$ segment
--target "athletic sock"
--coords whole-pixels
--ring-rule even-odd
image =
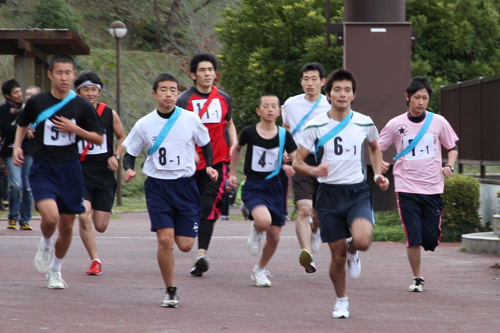
[[[50,270],[53,271],[61,270],[63,262],[64,262],[64,258],[60,259],[55,256],[54,257],[54,261],[53,259],[52,263],[50,267]]]
[[[347,296],[345,297],[339,297],[341,298],[337,297],[337,301],[348,301],[348,297]]]
[[[53,236],[49,238],[47,238],[43,237],[44,241],[44,245],[46,248],[50,248],[52,247],[54,242],[53,241],[54,237]]]
[[[92,262],[95,261],[96,261],[101,264],[101,262],[99,258],[95,258],[97,259],[93,259]]]

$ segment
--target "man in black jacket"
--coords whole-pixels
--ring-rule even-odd
[[[27,152],[23,166],[14,166],[12,159],[12,149],[16,131],[19,114],[13,111],[23,108],[22,95],[22,91],[18,82],[14,79],[6,80],[2,85],[2,92],[6,100],[4,104],[0,105],[0,130],[2,137],[2,145],[0,151],[0,157],[4,159],[7,169],[7,180],[10,186],[9,199],[8,229],[15,229],[18,222],[21,230],[33,230],[29,223],[32,216],[32,194],[28,179],[30,169],[32,162],[32,158],[29,154],[29,141],[33,136],[33,130],[29,131],[26,138],[23,143],[23,150]],[[22,191],[22,200],[21,197],[21,189]]]

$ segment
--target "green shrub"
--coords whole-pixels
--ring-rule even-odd
[[[373,231],[372,240],[375,241],[383,241],[406,242],[406,236],[400,220],[399,214],[397,210],[381,212],[375,212],[375,226]]]
[[[33,13],[32,24],[35,28],[50,29],[68,29],[80,32],[80,28],[82,19],[82,15],[77,11],[73,9],[70,4],[68,4],[66,0],[39,0]]]
[[[480,217],[478,211],[480,204],[480,188],[479,181],[475,178],[460,174],[445,180],[445,188],[442,196],[444,207],[442,218],[442,233],[443,231],[442,241],[449,242],[457,242],[461,241],[461,235],[484,230],[480,223]]]

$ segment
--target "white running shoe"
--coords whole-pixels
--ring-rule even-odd
[[[48,281],[48,283],[47,287],[51,289],[63,289],[68,288],[68,287],[64,280],[62,279],[61,270],[57,270],[53,271],[54,270],[48,270],[46,274],[46,277]]]
[[[195,263],[190,272],[191,275],[201,277],[209,268],[210,267],[209,260],[205,255],[203,255],[197,257]]]
[[[260,269],[256,266],[255,266],[251,275],[251,279],[255,282],[256,282],[256,286],[261,287],[270,287],[271,283],[267,276],[272,276],[267,269]]]
[[[43,274],[47,272],[51,264],[54,257],[54,246],[47,248],[44,243],[44,238],[42,237],[39,244],[38,250],[36,254],[34,259],[34,263],[35,267],[39,273]]]
[[[253,256],[257,256],[259,253],[261,249],[261,241],[263,234],[263,232],[257,232],[254,226],[254,222],[252,222],[250,229],[250,234],[247,243],[249,250],[250,254]]]
[[[315,233],[311,229],[311,249],[313,253],[317,253],[319,250],[321,243],[320,229],[318,228]]]
[[[179,305],[179,298],[176,293],[176,287],[169,287],[167,288],[167,292],[165,295],[161,305],[163,307],[168,307],[177,308]]]
[[[334,309],[332,313],[332,317],[335,318],[349,318],[349,301],[348,299],[340,300],[338,298],[335,304]]]
[[[306,249],[302,249],[299,256],[299,260],[300,264],[304,267],[306,272],[308,273],[312,273],[316,272],[316,268],[312,255]]]
[[[423,288],[425,283],[425,281],[423,278],[419,277],[415,278],[414,278],[413,284],[410,286],[409,287],[409,291],[412,292],[423,292]]]
[[[347,242],[347,267],[348,275],[353,279],[358,279],[360,275],[361,271],[361,264],[358,251],[356,251],[353,255],[349,250],[349,245],[353,238],[349,238]]]

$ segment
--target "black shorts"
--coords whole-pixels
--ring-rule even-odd
[[[316,205],[316,196],[319,183],[316,177],[306,176],[296,173],[292,179],[292,183],[294,195],[294,202],[305,199],[312,200],[314,208]],[[303,161],[308,165],[316,166],[314,154],[309,154]]]
[[[441,228],[441,218],[443,210],[443,202],[440,194],[429,195],[398,192],[397,194],[398,209],[400,214],[400,218],[407,237],[407,247],[421,244],[425,251],[433,251],[439,244],[442,235]]]
[[[334,242],[342,239],[351,237],[350,229],[353,221],[357,218],[365,218],[374,224],[373,202],[373,198],[370,187],[364,182],[356,184],[342,185],[322,184],[319,186],[317,196],[317,215],[320,222],[320,229],[321,237],[323,242]]]
[[[242,200],[250,212],[251,213],[254,208],[261,205],[266,207],[270,212],[272,220],[272,225],[279,226],[285,225],[284,199],[283,192],[283,188],[279,177],[275,177],[271,179],[253,179],[247,178],[242,188]],[[249,219],[253,219],[251,215]]]
[[[113,205],[117,186],[117,182],[115,178],[114,172],[107,168],[82,165],[83,180],[84,186],[84,198],[91,203],[92,209],[105,212],[111,212]]]
[[[222,206],[222,196],[224,192],[225,183],[227,178],[227,164],[223,161],[212,166],[218,173],[218,178],[216,182],[213,182],[207,174],[205,169],[199,170],[196,171],[194,176],[201,198],[202,205],[201,214],[201,219],[215,220],[219,219]]]

